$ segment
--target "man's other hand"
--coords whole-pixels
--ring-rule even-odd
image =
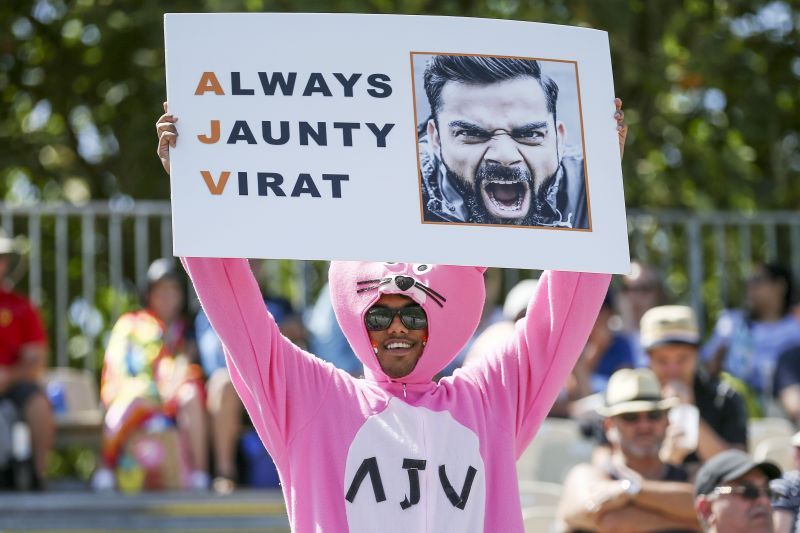
[[[628,125],[624,121],[624,113],[621,108],[623,104],[621,98],[616,98],[615,103],[616,111],[614,116],[617,122],[617,128],[619,143],[620,155],[621,159],[623,157],[625,142],[628,130]]]
[[[163,102],[164,114],[160,116],[156,124],[158,140],[157,153],[164,169],[169,174],[170,172],[170,156],[169,149],[176,146],[177,136],[178,135],[175,123],[179,119],[168,113],[168,102]]]

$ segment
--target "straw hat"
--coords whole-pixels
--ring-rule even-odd
[[[621,369],[614,373],[609,380],[606,392],[606,403],[605,407],[598,409],[599,414],[606,417],[611,417],[626,413],[669,410],[680,402],[677,398],[663,399],[660,385],[656,376],[651,370],[644,368],[637,369]]]
[[[642,317],[640,324],[640,337],[643,348],[647,350],[660,345],[678,343],[683,344],[698,345],[700,341],[700,334],[692,307],[672,305],[655,307],[647,311]]]

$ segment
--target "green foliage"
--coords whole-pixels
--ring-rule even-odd
[[[780,1],[692,0],[661,2],[638,0],[579,1],[465,0],[218,0],[161,2],[125,0],[7,0],[0,5],[0,167],[0,199],[21,202],[52,198],[76,202],[125,194],[138,198],[167,198],[169,189],[154,153],[153,124],[165,95],[162,20],[163,12],[198,11],[307,11],[430,14],[505,18],[587,26],[610,32],[617,92],[624,100],[631,131],[624,164],[626,196],[630,207],[710,208],[743,210],[793,208],[800,202],[800,109],[797,4]]]

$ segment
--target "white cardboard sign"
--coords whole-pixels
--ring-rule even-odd
[[[629,271],[629,252],[614,106],[614,92],[607,33],[597,30],[527,22],[421,16],[305,14],[167,14],[165,23],[168,102],[178,121],[179,142],[171,155],[174,254],[187,256],[396,261],[621,273]]]

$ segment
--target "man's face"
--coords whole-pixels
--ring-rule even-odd
[[[535,194],[556,174],[567,133],[562,122],[555,124],[553,115],[548,111],[545,94],[538,81],[531,77],[519,77],[514,79],[488,84],[467,84],[459,82],[447,82],[443,87],[437,121],[429,120],[428,132],[432,148],[446,167],[449,176],[465,199],[473,222],[533,225],[532,216],[541,201]]]
[[[662,386],[672,381],[679,381],[689,386],[693,385],[698,355],[696,347],[685,344],[666,344],[652,348],[648,351],[650,359],[650,368],[656,374]]]
[[[714,531],[729,533],[768,533],[773,531],[772,510],[770,499],[762,492],[756,500],[749,500],[739,494],[713,495],[705,497],[705,503],[698,503],[698,508],[701,515]],[[724,483],[721,485],[736,487],[746,485],[751,485],[762,489],[768,487],[768,479],[760,470],[756,469],[733,481]]]
[[[399,315],[395,315],[387,329],[378,331],[367,330],[372,346],[377,349],[376,357],[384,373],[391,378],[398,378],[408,375],[415,367],[422,354],[424,347],[423,343],[427,340],[428,332],[427,328],[419,330],[407,328],[402,322]],[[409,297],[397,294],[383,294],[373,307],[383,307],[395,310],[419,305]]]
[[[607,418],[605,424],[606,432],[610,442],[621,449],[626,455],[641,459],[658,457],[666,432],[668,421],[665,411],[658,410],[645,412],[627,413]]]
[[[781,280],[774,280],[770,279],[769,274],[762,268],[758,268],[748,280],[746,293],[748,306],[754,313],[759,320],[763,315],[772,313],[780,310],[783,304],[786,287],[785,283]]]
[[[178,281],[171,279],[164,279],[153,284],[150,289],[148,295],[148,308],[162,321],[168,323],[176,319],[180,314],[183,304],[183,293],[182,288]]]
[[[662,295],[659,281],[656,273],[652,270],[638,263],[633,263],[631,274],[622,278],[624,298],[625,302],[630,308],[635,320],[638,322],[646,311],[653,307],[659,305]]]

